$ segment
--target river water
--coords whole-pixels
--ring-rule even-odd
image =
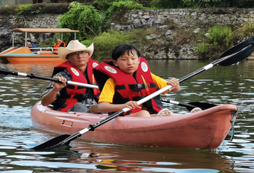
[[[203,102],[215,104],[233,104],[238,106],[239,112],[235,125],[235,134],[234,138],[231,142],[226,138],[223,142],[216,150],[178,149],[130,146],[92,142],[81,139],[77,139],[70,143],[72,147],[56,151],[32,151],[31,148],[60,135],[33,128],[30,116],[30,111],[33,105],[38,101],[40,95],[49,82],[46,81],[8,75],[0,77],[0,172],[21,173],[44,172],[95,172],[99,173],[106,172],[165,172],[188,173],[245,172],[254,172],[254,110],[254,91],[254,75],[253,71],[254,67],[254,61],[248,60],[243,60],[237,65],[224,67],[217,66],[181,83],[181,92],[167,94],[166,97],[176,101],[187,102]],[[171,77],[180,78],[208,64],[211,61],[184,60],[186,61],[166,61],[162,60],[154,61],[150,60],[148,62],[153,73],[166,79]],[[6,64],[10,70],[49,77],[53,68],[54,64]],[[175,105],[167,104],[165,105],[174,112],[187,112],[186,108]]]

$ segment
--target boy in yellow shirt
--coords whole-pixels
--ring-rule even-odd
[[[156,97],[144,103],[140,107],[137,103],[137,101],[146,96],[170,84],[172,87],[169,91],[173,92],[177,92],[180,90],[179,81],[174,78],[167,81],[151,73],[148,65],[145,59],[140,57],[140,53],[138,49],[131,45],[127,44],[122,44],[114,48],[112,55],[112,60],[102,62],[101,64],[94,69],[94,74],[97,82],[101,91],[99,99],[98,112],[107,112],[111,113],[119,111],[125,108],[130,108],[130,111],[123,115],[137,117],[145,117],[156,116],[157,113],[159,117],[160,116],[165,116],[170,115],[170,111],[167,109],[163,109],[159,94],[157,97]]]

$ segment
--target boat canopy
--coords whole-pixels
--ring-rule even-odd
[[[79,32],[79,30],[73,30],[66,28],[15,28],[10,31],[12,32],[17,31],[24,32],[39,33],[64,33],[75,32]]]
[[[76,40],[76,32],[79,32],[79,30],[72,30],[68,28],[15,28],[11,30],[13,39],[12,40],[12,47],[14,47],[15,33],[16,32],[24,32],[25,34],[25,48],[27,45],[26,46],[27,39],[27,33],[74,33],[74,40]],[[63,40],[63,34],[61,34],[61,40]]]

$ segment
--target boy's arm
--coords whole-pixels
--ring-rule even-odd
[[[178,92],[180,90],[180,86],[178,80],[174,79],[169,79],[171,80],[167,81],[163,79],[158,76],[155,75],[151,73],[153,79],[155,84],[157,85],[159,89],[166,87],[167,85],[171,85],[173,88],[169,91],[174,92]],[[167,92],[167,91],[163,93],[161,94],[166,94]]]
[[[133,108],[131,107],[130,107],[126,104],[112,104],[108,102],[100,102],[98,108],[99,112],[116,112],[122,110],[122,109],[127,107],[131,109]]]

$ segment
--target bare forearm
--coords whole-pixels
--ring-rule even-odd
[[[44,106],[46,106],[53,103],[55,99],[58,92],[58,90],[54,88],[47,94],[45,95],[41,98],[41,104]]]
[[[42,96],[41,100],[41,104],[44,106],[46,106],[53,103],[59,91],[65,87],[66,87],[66,83],[67,79],[66,78],[61,76],[58,76],[53,78],[57,79],[63,83],[54,82],[54,84],[53,88],[50,92],[43,96]]]
[[[103,102],[99,104],[98,109],[100,112],[114,112],[119,111],[124,108],[125,104],[115,104],[105,103]]]

